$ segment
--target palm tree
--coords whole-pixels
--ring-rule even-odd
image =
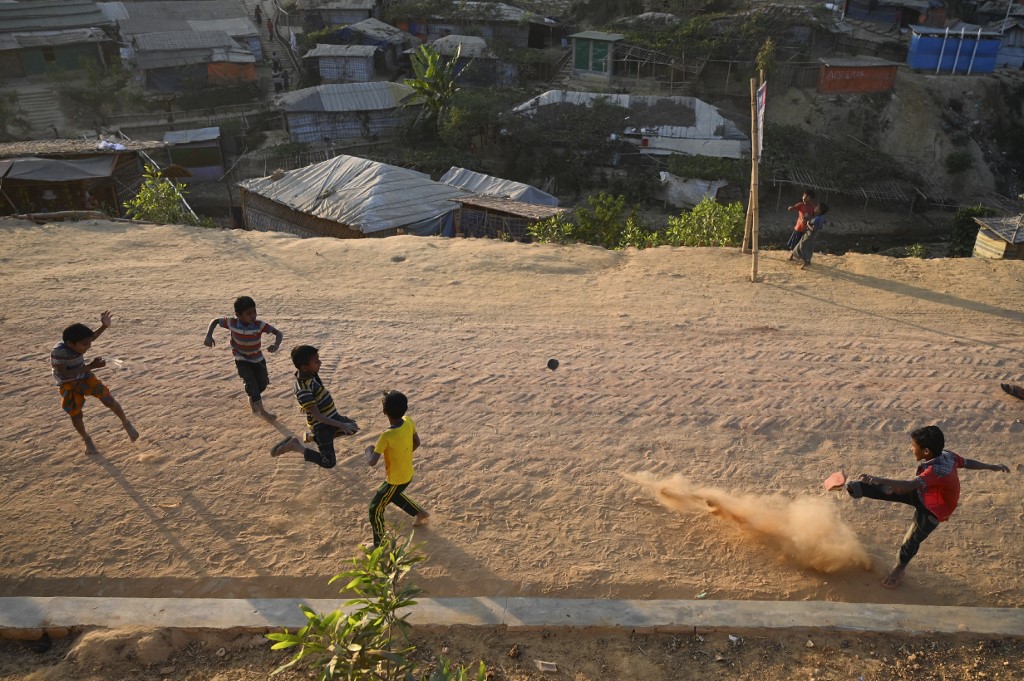
[[[457,48],[453,56],[446,60],[432,47],[422,44],[418,51],[412,55],[411,62],[415,78],[403,80],[405,84],[415,90],[402,100],[402,106],[421,105],[422,109],[416,118],[418,122],[434,121],[436,131],[450,107],[455,94],[459,89],[455,83],[457,74],[456,67],[461,51],[461,46]]]

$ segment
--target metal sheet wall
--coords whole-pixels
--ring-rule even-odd
[[[890,91],[894,89],[897,69],[896,65],[886,66],[829,66],[824,64],[819,68],[818,90],[823,93],[866,93]]]

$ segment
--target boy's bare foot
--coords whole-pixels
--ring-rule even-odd
[[[305,449],[296,437],[288,436],[280,442],[273,446],[271,450],[270,455],[275,458],[287,452],[301,452]]]
[[[99,454],[98,450],[95,445],[91,438],[87,436],[84,440],[86,446],[85,449],[85,455],[97,455]]]
[[[892,590],[897,588],[901,582],[905,572],[905,566],[897,565],[890,572],[883,580],[881,584],[884,588]]]
[[[417,514],[415,521],[413,522],[413,526],[422,526],[427,522],[431,515],[428,511],[422,511]]]
[[[139,434],[137,430],[130,421],[125,421],[123,425],[125,430],[129,437],[131,442],[137,441],[139,437]]]

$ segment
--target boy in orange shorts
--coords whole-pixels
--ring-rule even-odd
[[[62,408],[70,417],[73,425],[86,444],[86,454],[98,454],[97,448],[84,428],[83,409],[86,396],[96,397],[118,416],[131,441],[137,441],[139,434],[105,385],[91,371],[106,366],[106,362],[99,356],[86,365],[83,354],[90,349],[93,341],[110,326],[112,316],[109,310],[101,314],[101,326],[94,331],[84,324],[75,323],[63,330],[62,341],[53,348],[50,357],[53,376],[62,396]]]

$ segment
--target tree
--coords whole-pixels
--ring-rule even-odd
[[[454,95],[459,89],[456,85],[456,66],[461,53],[461,46],[457,48],[454,55],[448,60],[443,59],[437,51],[428,45],[421,45],[418,51],[411,56],[414,77],[403,82],[415,91],[402,100],[402,106],[419,105],[422,107],[416,121],[423,123],[433,121],[435,134],[443,122],[444,117],[451,105]]]
[[[201,221],[184,202],[185,189],[181,184],[173,182],[167,178],[154,166],[146,164],[144,174],[144,181],[135,197],[126,201],[124,206],[129,216],[134,220],[166,224],[184,224],[198,226],[210,226],[209,221]]]

